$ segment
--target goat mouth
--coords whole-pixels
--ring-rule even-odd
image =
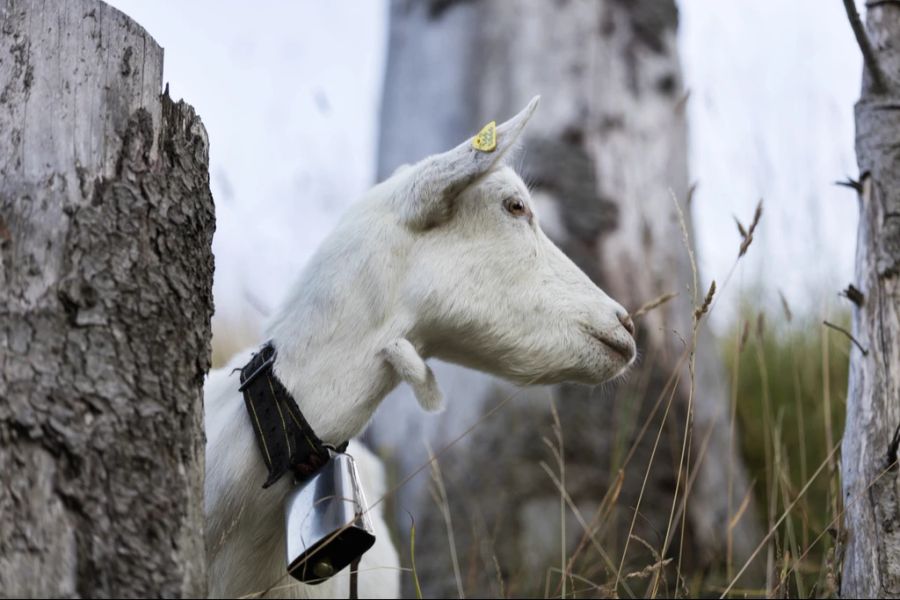
[[[625,363],[629,363],[635,356],[635,350],[633,344],[614,338],[604,337],[593,331],[588,331],[589,335],[603,344],[607,348],[611,350],[622,358]]]

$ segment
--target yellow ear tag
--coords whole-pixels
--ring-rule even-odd
[[[474,138],[472,144],[473,148],[479,151],[487,153],[495,151],[497,142],[496,125],[495,121],[492,121],[484,126]]]

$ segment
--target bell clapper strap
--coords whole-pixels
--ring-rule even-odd
[[[358,557],[350,564],[350,577],[349,600],[358,600],[358,574],[361,557]]]

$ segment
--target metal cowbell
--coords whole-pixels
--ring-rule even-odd
[[[286,548],[288,571],[293,577],[305,583],[314,585],[325,581],[364,554],[375,542],[372,524],[368,516],[368,508],[353,458],[349,454],[332,452],[330,460],[310,479],[299,485],[288,495],[285,506],[286,522]]]

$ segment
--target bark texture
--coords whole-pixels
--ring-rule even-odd
[[[677,11],[674,1],[622,1],[418,2],[395,0],[391,5],[389,52],[382,116],[379,177],[388,176],[397,165],[449,148],[478,131],[485,122],[513,114],[535,94],[542,94],[542,104],[526,130],[519,168],[531,185],[544,229],[604,290],[630,310],[666,292],[679,292],[679,298],[639,321],[638,346],[644,358],[625,384],[596,390],[579,386],[517,390],[454,367],[439,365],[436,373],[448,396],[448,413],[427,421],[403,393],[389,399],[371,433],[372,442],[397,453],[402,474],[428,459],[421,439],[438,451],[510,393],[518,397],[440,458],[446,498],[441,501],[451,518],[459,575],[454,576],[445,515],[433,503],[422,480],[401,491],[397,518],[406,523],[405,508],[416,514],[416,567],[426,596],[506,594],[532,596],[559,593],[562,545],[570,558],[585,531],[570,509],[560,518],[560,492],[540,464],[559,471],[542,438],[554,441],[551,397],[559,413],[564,448],[566,489],[600,543],[588,542],[570,569],[584,581],[614,582],[636,505],[641,509],[633,532],[656,549],[677,558],[681,547],[679,509],[669,525],[676,485],[681,497],[690,484],[681,569],[702,568],[729,552],[739,568],[760,537],[751,509],[729,531],[728,522],[747,493],[746,478],[729,431],[728,393],[710,341],[699,341],[690,451],[681,464],[681,450],[691,388],[685,362],[677,366],[692,328],[691,269],[672,195],[678,198],[689,222],[685,97],[676,47]],[[640,541],[630,540],[624,573],[642,568],[656,561]],[[601,515],[596,512],[624,463],[623,483],[613,508]],[[682,374],[678,384],[666,391],[666,381],[676,371]],[[690,461],[690,476],[678,480],[679,465]],[[642,495],[640,490],[652,455],[652,466]],[[634,593],[642,594],[647,584],[641,580]],[[600,544],[613,562],[602,557]]]
[[[867,10],[867,31],[884,78],[880,91],[874,86],[870,69],[864,75],[861,98],[856,106],[856,149],[860,175],[860,215],[855,270],[856,286],[865,294],[861,304],[853,308],[853,334],[866,352],[854,346],[851,350],[846,424],[842,445],[842,469],[845,539],[841,591],[842,597],[900,597],[900,483],[898,479],[897,450],[900,421],[900,144],[900,46],[900,8],[889,3],[872,3]]]
[[[203,596],[206,590],[202,484],[204,468],[202,381],[209,366],[211,334],[214,210],[208,183],[208,139],[192,107],[161,94],[163,51],[143,28],[98,0],[3,0],[0,8],[0,408],[0,596],[63,597]]]

